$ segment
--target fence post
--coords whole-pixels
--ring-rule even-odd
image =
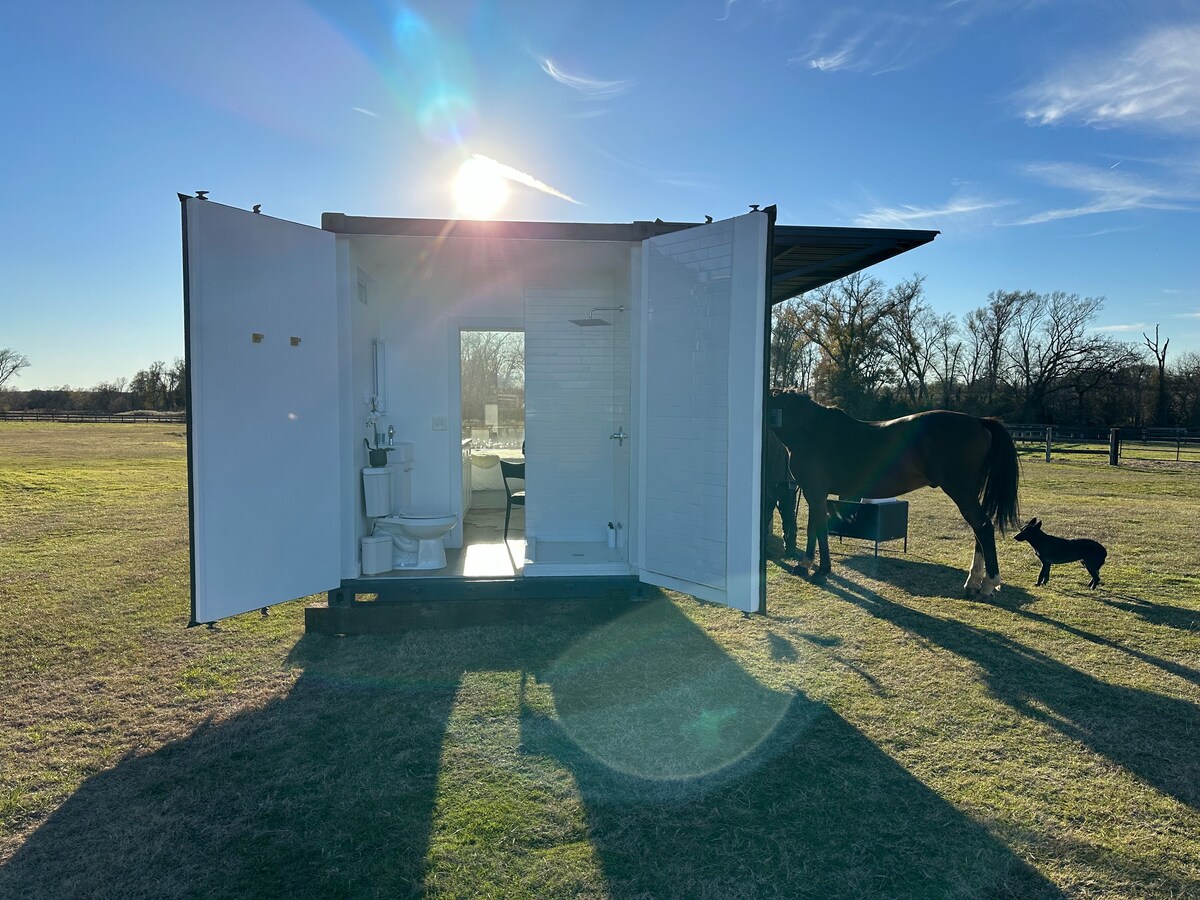
[[[1109,466],[1117,466],[1119,463],[1120,447],[1120,428],[1115,427],[1110,430],[1109,445]]]
[[[1053,425],[1046,425],[1046,437],[1045,458],[1046,462],[1051,462],[1052,440]]]

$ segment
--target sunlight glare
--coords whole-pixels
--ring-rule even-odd
[[[470,218],[481,219],[489,219],[497,213],[508,199],[509,189],[507,180],[496,168],[487,161],[472,157],[462,163],[453,182],[454,198],[459,211]]]

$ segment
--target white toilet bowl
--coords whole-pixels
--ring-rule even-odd
[[[418,514],[394,515],[373,519],[375,532],[381,531],[391,536],[393,543],[393,557],[395,569],[440,569],[447,565],[443,537],[457,525],[458,518],[455,513],[439,515],[424,515]]]

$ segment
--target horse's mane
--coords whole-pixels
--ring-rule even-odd
[[[811,395],[804,391],[793,388],[772,389],[771,396],[783,401],[784,408],[800,405],[810,406],[815,415],[831,418],[837,418],[848,422],[862,424],[861,422],[838,407],[825,405],[813,399]]]

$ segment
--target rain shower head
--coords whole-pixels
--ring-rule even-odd
[[[596,318],[594,314],[599,311],[625,312],[625,306],[617,306],[615,307],[595,307],[590,310],[589,315],[586,319],[574,319],[568,320],[573,324],[584,327],[595,326],[612,326],[611,322],[601,318]]]

